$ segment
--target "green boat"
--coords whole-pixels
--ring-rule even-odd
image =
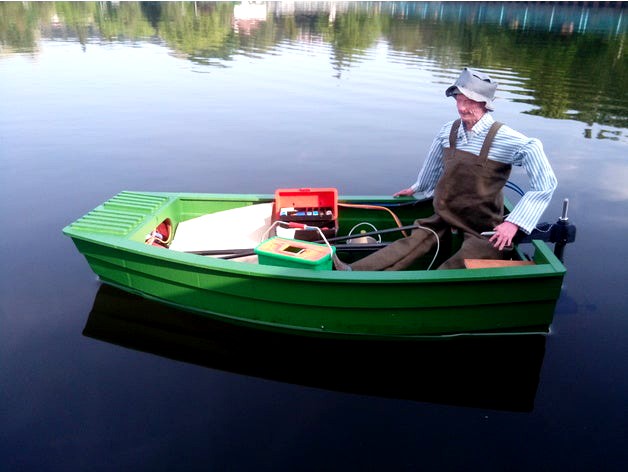
[[[459,241],[419,260],[409,271],[349,272],[332,270],[328,262],[333,254],[348,262],[395,240],[411,229],[415,220],[433,213],[432,200],[383,196],[338,196],[331,225],[332,233],[310,231],[319,242],[301,242],[301,235],[280,236],[283,224],[275,224],[277,195],[247,195],[137,192],[123,191],[63,229],[103,283],[182,309],[243,326],[310,336],[343,338],[398,339],[504,333],[548,333],[566,269],[558,257],[544,241],[537,239],[515,245],[509,266],[444,270],[427,270],[446,258]],[[302,251],[304,246],[329,248],[329,253],[313,262],[288,257],[289,250]],[[262,242],[278,238],[295,243],[283,254],[261,251]]]

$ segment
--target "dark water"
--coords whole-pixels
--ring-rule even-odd
[[[628,104],[625,7],[534,3],[170,3],[14,3],[0,3],[0,191],[4,242],[0,250],[0,463],[4,470],[621,470],[627,462],[628,329],[626,283]],[[570,218],[578,227],[577,241],[566,250],[567,274],[550,336],[434,344],[364,344],[298,341],[227,328],[102,287],[60,228],[122,190],[271,193],[279,187],[337,187],[342,194],[389,194],[412,183],[434,134],[445,121],[455,118],[453,102],[442,93],[466,64],[486,70],[500,81],[495,118],[542,140],[560,183],[545,220],[554,221],[565,197],[570,199]],[[514,182],[525,185],[525,175],[515,171]]]

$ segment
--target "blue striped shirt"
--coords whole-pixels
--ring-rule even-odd
[[[542,143],[537,139],[528,137],[504,125],[497,132],[488,154],[489,159],[515,166],[522,166],[528,175],[530,187],[505,220],[515,224],[528,234],[534,229],[550,201],[557,184],[557,180],[543,149]],[[449,136],[453,121],[444,125],[432,143],[425,162],[418,175],[417,181],[410,187],[416,192],[424,192],[426,197],[432,197],[436,185],[443,172],[443,150],[449,147]],[[457,149],[479,155],[484,140],[494,120],[491,114],[485,113],[470,131],[466,131],[463,125],[459,127],[456,145]]]

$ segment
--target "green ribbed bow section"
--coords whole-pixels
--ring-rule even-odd
[[[76,232],[85,232],[106,234],[118,236],[128,235],[132,231],[148,216],[154,213],[157,209],[168,201],[169,197],[124,191],[120,193],[71,224],[68,228]]]

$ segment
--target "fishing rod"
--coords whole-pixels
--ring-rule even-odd
[[[229,259],[247,256],[255,254],[253,248],[235,248],[231,249],[204,250],[194,251],[186,251],[187,253],[208,256],[227,256],[222,259]],[[375,236],[395,232],[420,228],[417,225],[404,226],[363,233],[357,235],[353,235],[328,238],[329,243],[342,242],[364,237]],[[334,245],[337,249],[348,250],[367,250],[367,245],[372,250],[382,248],[388,244],[382,243],[376,244],[350,244]],[[311,241],[319,243],[324,241],[320,238],[319,240]]]

